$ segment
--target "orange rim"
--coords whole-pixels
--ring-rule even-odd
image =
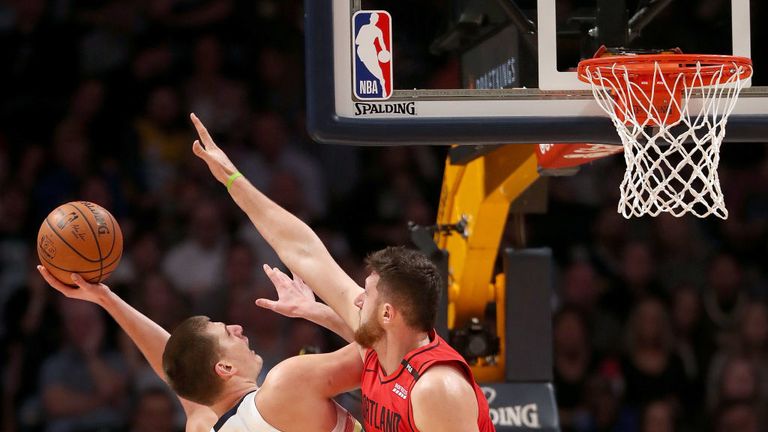
[[[745,57],[720,55],[678,54],[645,54],[633,55],[629,54],[594,58],[581,61],[578,66],[578,76],[581,81],[591,83],[590,77],[586,74],[590,70],[592,75],[597,71],[610,81],[610,75],[618,71],[623,79],[625,70],[631,80],[646,77],[651,77],[655,74],[670,76],[684,75],[687,79],[699,74],[710,79],[710,81],[704,80],[698,85],[706,85],[721,84],[729,81],[735,75],[739,75],[737,79],[742,80],[750,78],[752,74],[752,60]],[[711,81],[717,74],[721,74],[716,83]]]

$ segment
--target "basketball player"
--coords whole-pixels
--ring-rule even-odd
[[[371,13],[370,18],[370,24],[362,25],[355,39],[355,43],[357,47],[357,54],[366,67],[374,77],[378,80],[382,90],[382,95],[385,96],[386,88],[383,73],[379,63],[379,55],[374,41],[379,41],[379,46],[384,50],[385,44],[382,32],[376,25],[378,21],[378,13]]]
[[[460,355],[435,333],[434,326],[441,283],[437,268],[423,254],[402,248],[388,248],[374,253],[366,259],[370,272],[365,282],[365,289],[358,286],[333,259],[317,235],[302,221],[273,202],[242,177],[225,153],[216,145],[199,119],[192,113],[191,118],[200,137],[193,145],[193,152],[205,162],[216,179],[225,185],[235,202],[244,210],[260,233],[294,274],[305,281],[344,321],[355,333],[355,341],[365,349],[358,353],[358,367],[339,371],[347,375],[358,374],[361,358],[364,364],[361,382],[363,397],[364,431],[485,432],[493,430],[486,399],[475,382],[469,367]],[[355,353],[350,350],[343,353],[354,357]]]
[[[95,303],[107,311],[134,342],[157,374],[166,379],[178,396],[187,417],[186,432],[306,432],[360,432],[360,424],[330,398],[357,387],[360,379],[345,372],[347,368],[359,374],[363,371],[356,357],[357,348],[354,343],[334,353],[293,357],[278,364],[267,375],[261,387],[255,382],[262,366],[262,359],[251,350],[240,326],[210,321],[206,316],[191,317],[180,324],[171,335],[158,325],[125,302],[105,285],[88,283],[74,273],[71,278],[78,287],[70,287],[57,280],[43,266],[38,266],[41,275],[54,288],[66,296]],[[330,309],[313,308],[322,314],[335,315]],[[331,317],[321,319],[327,323],[340,322],[339,318]],[[331,325],[331,329],[343,333]]]

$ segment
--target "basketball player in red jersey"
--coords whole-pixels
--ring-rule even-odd
[[[358,353],[364,365],[361,383],[363,398],[364,429],[368,432],[403,432],[408,431],[431,432],[485,432],[494,430],[486,401],[463,358],[435,333],[434,326],[441,283],[436,267],[422,254],[402,248],[387,248],[369,255],[367,262],[370,272],[363,289],[352,280],[333,259],[317,235],[305,223],[276,204],[243,178],[223,151],[216,145],[199,119],[193,114],[191,118],[201,139],[193,143],[193,152],[204,161],[216,179],[226,186],[233,199],[245,212],[265,240],[269,243],[292,272],[305,281],[343,320],[355,333],[355,340],[362,348]]]

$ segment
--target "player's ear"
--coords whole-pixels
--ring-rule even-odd
[[[394,307],[389,303],[384,302],[382,306],[381,315],[383,323],[391,323],[394,318],[396,314]]]
[[[214,368],[215,371],[218,376],[225,380],[229,379],[237,373],[236,367],[230,363],[224,360],[220,360],[222,361],[217,362]]]

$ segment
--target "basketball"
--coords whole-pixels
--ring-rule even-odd
[[[52,275],[65,284],[74,285],[71,279],[71,273],[79,273],[87,282],[94,283],[104,281],[117,267],[122,255],[123,247],[123,237],[119,226],[112,215],[102,207],[87,201],[77,201],[64,204],[53,210],[43,222],[39,230],[37,240],[37,252],[41,263]]]
[[[380,62],[385,63],[389,62],[391,59],[391,55],[390,51],[386,50],[381,50],[378,54],[378,58]]]

